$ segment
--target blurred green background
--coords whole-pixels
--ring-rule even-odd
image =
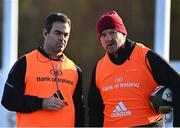
[[[101,45],[96,37],[95,29],[95,25],[98,18],[104,13],[111,10],[116,10],[123,20],[128,32],[128,37],[134,41],[141,42],[147,46],[153,49],[154,39],[155,4],[155,0],[19,0],[19,22],[18,53],[18,57],[36,48],[41,45],[42,35],[42,29],[45,19],[47,15],[53,12],[62,12],[68,15],[72,22],[72,29],[68,45],[65,51],[66,55],[74,61],[83,71],[83,86],[85,97],[85,103],[87,106],[87,94],[89,87],[91,73],[94,66],[100,57],[104,56],[104,51]],[[180,59],[180,35],[179,37],[180,29],[180,0],[171,0],[171,18],[170,51],[170,60],[176,60]],[[0,0],[0,24],[1,22],[0,31],[0,51],[2,51],[2,30],[3,0]],[[0,55],[0,66],[2,62],[2,57]]]

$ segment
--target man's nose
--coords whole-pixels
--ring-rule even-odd
[[[106,36],[106,40],[109,41],[113,40],[112,39],[111,35],[107,34]]]
[[[62,34],[61,33],[58,37],[59,40],[64,40],[65,36]]]

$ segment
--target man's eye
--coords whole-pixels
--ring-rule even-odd
[[[64,33],[64,37],[67,37],[69,34],[68,33]]]
[[[63,34],[60,32],[55,32],[56,36],[57,35]]]
[[[101,37],[105,37],[107,35],[105,33],[101,33],[100,36]]]
[[[115,31],[111,31],[110,34],[111,35],[113,35],[117,33]]]

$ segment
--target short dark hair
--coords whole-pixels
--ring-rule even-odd
[[[45,21],[45,26],[43,27],[47,29],[47,33],[49,33],[51,29],[54,22],[57,22],[68,23],[71,28],[71,21],[68,17],[68,16],[62,13],[53,13],[49,15],[48,16]]]

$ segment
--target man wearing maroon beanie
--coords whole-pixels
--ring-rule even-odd
[[[119,16],[115,11],[110,11],[112,12],[108,12],[100,17],[97,23],[96,28],[96,32],[99,38],[99,34],[104,30],[109,29],[114,29],[126,35],[127,35],[127,31],[123,23],[121,18]]]
[[[150,102],[149,98],[154,89],[160,85],[166,86],[172,91],[173,95],[173,101],[174,119],[173,126],[180,126],[180,117],[179,119],[180,112],[178,108],[180,108],[180,104],[178,101],[178,97],[180,97],[180,77],[178,73],[161,57],[153,51],[147,47],[140,43],[138,43],[127,38],[127,31],[125,26],[121,18],[116,11],[111,11],[102,15],[98,20],[96,26],[96,33],[98,38],[106,52],[105,56],[98,61],[92,73],[91,79],[91,83],[88,96],[89,116],[89,125],[96,127],[130,127],[134,126],[147,127],[160,127],[164,125],[164,121],[160,112],[164,114],[166,109],[159,111],[159,109],[153,109],[149,102]]]

